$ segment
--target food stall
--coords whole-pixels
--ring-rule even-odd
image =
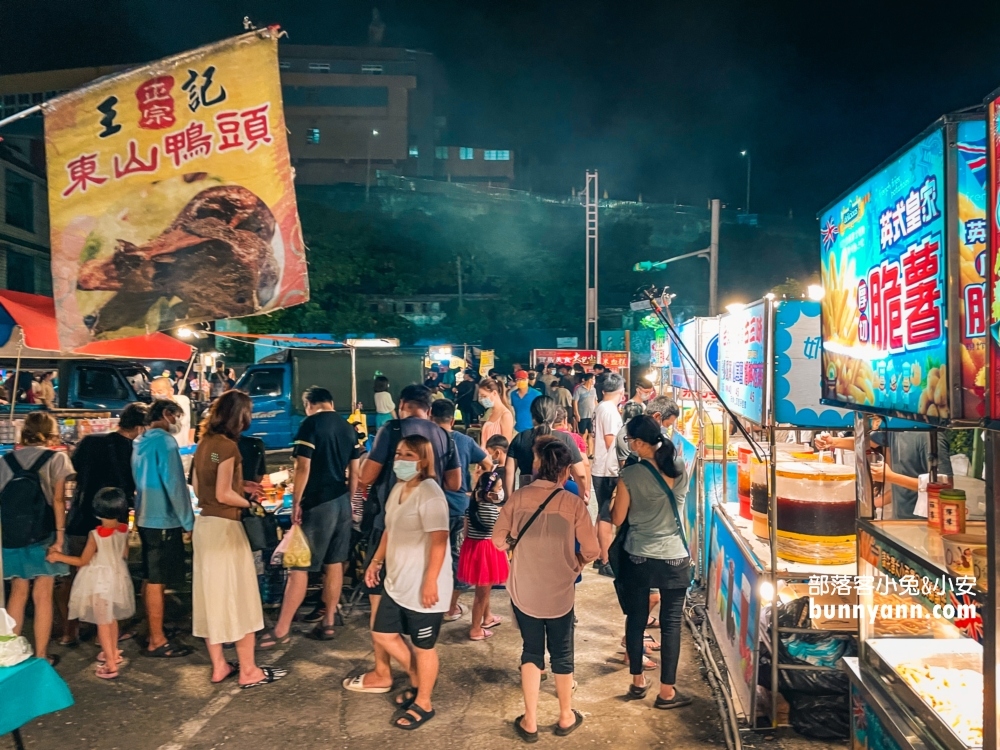
[[[852,739],[854,748],[997,748],[997,653],[996,602],[990,593],[997,586],[996,515],[991,492],[979,478],[938,474],[937,429],[976,428],[986,420],[986,215],[986,126],[980,113],[942,117],[820,214],[824,297],[822,305],[823,402],[856,411],[858,592],[860,649],[858,657],[844,660],[850,682]],[[905,418],[929,427],[927,488],[918,496],[914,520],[895,519],[896,502],[881,507],[866,449],[876,427],[872,416]],[[994,433],[987,433],[987,480],[996,469]],[[889,421],[889,430],[914,429]]]
[[[564,349],[534,349],[531,353],[531,366],[536,368],[550,364],[563,365],[570,367],[579,363],[587,372],[592,371],[595,364],[602,364],[607,370],[623,375],[627,380],[630,366],[630,353],[626,351],[615,351]]]

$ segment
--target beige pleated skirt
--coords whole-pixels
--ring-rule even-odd
[[[212,644],[236,642],[248,634],[262,629],[264,625],[262,607],[253,555],[241,522],[215,517],[198,516],[195,521],[193,536],[193,636],[205,638]]]

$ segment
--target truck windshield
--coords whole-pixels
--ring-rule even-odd
[[[143,369],[139,368],[125,368],[121,371],[138,397],[142,398],[149,396],[150,389],[148,373]]]

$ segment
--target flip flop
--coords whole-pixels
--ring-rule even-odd
[[[228,662],[228,666],[230,667],[230,671],[225,677],[220,680],[209,680],[213,684],[220,684],[226,681],[235,676],[239,674],[239,664],[236,662]]]
[[[343,679],[342,685],[345,689],[353,692],[373,694],[385,694],[392,690],[392,686],[384,687],[364,687],[364,674],[358,676]]]
[[[660,629],[660,623],[658,619],[654,617],[649,617],[646,624],[646,629]]]
[[[458,609],[459,611],[457,615],[453,615],[446,613],[444,617],[444,622],[454,622],[459,620],[463,617],[466,612],[465,606],[458,604]]]
[[[253,683],[245,684],[241,684],[240,688],[244,690],[273,683],[288,675],[288,669],[276,668],[262,665],[261,670],[264,674],[264,679],[258,681]]]
[[[433,718],[436,714],[435,710],[426,711],[418,705],[414,703],[406,711],[393,720],[393,725],[408,732],[418,728]],[[405,724],[399,723],[405,719],[408,722]],[[412,711],[415,716],[408,713]]]
[[[489,622],[485,622],[481,625],[483,629],[494,628],[498,627],[504,622],[500,616],[494,616]]]
[[[112,669],[105,664],[101,664],[96,669],[95,673],[98,678],[107,680],[116,679],[119,675],[118,669]]]
[[[692,704],[692,699],[676,690],[673,698],[669,700],[665,700],[658,696],[654,702],[654,708],[659,709],[668,710]]]
[[[513,722],[513,727],[516,734],[525,742],[530,744],[538,742],[538,734],[537,730],[533,732],[529,732],[525,730],[521,723],[521,722],[524,717],[523,715],[516,718]]]
[[[484,635],[480,636],[469,636],[469,641],[483,641],[493,636],[494,632],[483,627],[483,631]]]
[[[583,714],[575,709],[572,709],[576,719],[573,724],[568,727],[562,727],[557,723],[552,731],[554,735],[562,737],[567,736],[573,732],[582,725],[584,718]]]
[[[179,646],[170,641],[153,650],[145,649],[142,652],[145,656],[153,658],[179,658],[187,656],[191,654],[192,650],[186,646]]]
[[[119,667],[128,665],[128,659],[119,652],[119,657],[115,665]],[[100,651],[95,660],[97,664],[106,664],[107,660],[104,651]]]

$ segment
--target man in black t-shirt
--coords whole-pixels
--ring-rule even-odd
[[[289,570],[280,616],[273,629],[265,629],[257,644],[261,648],[269,648],[289,642],[292,622],[305,597],[309,573],[324,570],[324,619],[317,624],[311,636],[319,640],[331,640],[334,635],[334,623],[343,583],[344,565],[349,559],[352,520],[350,499],[356,489],[360,456],[353,427],[335,411],[332,396],[327,389],[315,386],[305,390],[303,400],[307,417],[302,421],[294,441],[293,455],[295,462],[292,523],[300,526],[310,546],[311,563],[309,568]]]

